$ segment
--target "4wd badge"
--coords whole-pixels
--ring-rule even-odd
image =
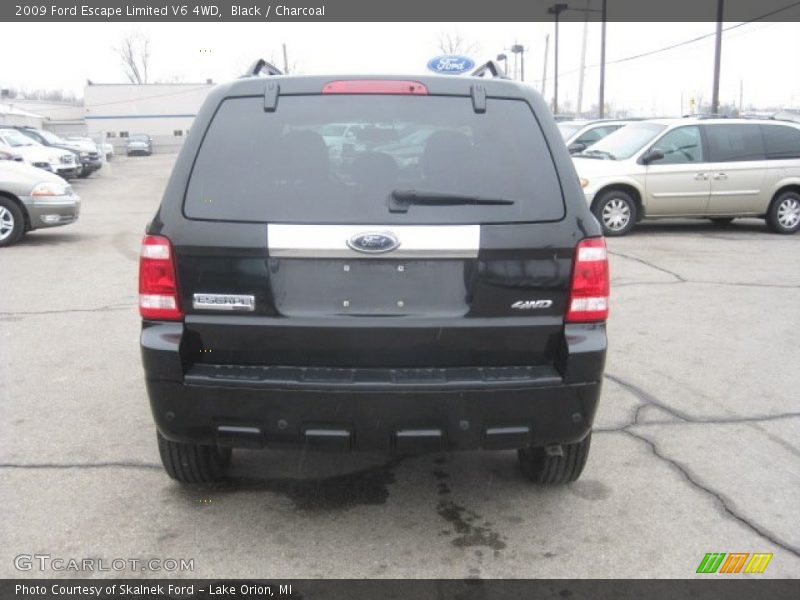
[[[547,299],[545,300],[521,300],[514,303],[511,306],[512,309],[525,310],[530,310],[550,308],[554,301]]]

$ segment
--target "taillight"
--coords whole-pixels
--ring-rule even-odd
[[[608,260],[605,242],[603,238],[589,238],[581,241],[576,248],[574,262],[569,303],[566,318],[566,322],[590,322],[603,321],[607,319],[609,310],[608,306],[610,289]]]
[[[399,80],[339,80],[326,83],[323,88],[322,94],[396,94],[419,95],[428,95],[428,88],[423,84],[417,81]]]
[[[144,319],[165,320],[179,320],[183,318],[178,296],[178,288],[174,257],[170,242],[166,237],[147,235],[142,240],[140,256],[139,283],[139,308],[140,314]]]

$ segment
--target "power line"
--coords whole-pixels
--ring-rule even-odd
[[[717,32],[713,32],[660,48],[606,62],[606,65],[617,64],[630,61],[668,51],[706,39],[715,36]],[[723,32],[729,31],[767,18],[800,5],[800,1],[796,1],[783,7],[761,15],[749,20],[724,28]],[[580,71],[580,69],[575,69],[559,74],[560,78]],[[599,63],[585,66],[588,69],[600,67]],[[554,79],[554,76],[548,79]]]

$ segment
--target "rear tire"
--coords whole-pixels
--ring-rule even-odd
[[[602,193],[594,204],[592,211],[602,228],[605,236],[620,236],[625,235],[631,231],[637,219],[637,208],[636,203],[631,194],[622,190],[612,189]]]
[[[217,481],[223,477],[225,469],[230,463],[232,453],[230,448],[219,448],[215,446],[210,446],[170,441],[157,432],[158,446],[162,464],[170,477],[182,483],[209,483]]]
[[[578,479],[587,461],[591,442],[591,433],[583,440],[575,444],[562,444],[563,456],[548,455],[544,448],[526,448],[518,450],[518,456],[521,469],[528,478],[537,484],[554,485],[569,483]]]
[[[800,230],[800,193],[792,191],[786,191],[774,198],[767,213],[766,218],[767,225],[773,232],[781,234],[792,234]]]
[[[20,240],[25,231],[25,219],[22,210],[14,201],[8,198],[0,196],[0,247],[12,245]]]
[[[713,224],[721,226],[727,225],[731,223],[732,223],[733,219],[732,217],[717,217],[713,218],[710,218],[710,220]]]

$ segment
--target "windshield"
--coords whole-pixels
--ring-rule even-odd
[[[569,138],[584,126],[584,124],[576,123],[565,122],[561,122],[556,124],[560,131],[563,138],[565,140]]]
[[[38,143],[27,136],[15,130],[9,130],[3,130],[0,132],[0,136],[6,144],[12,147],[19,147],[40,145]]]
[[[129,141],[143,142],[147,142],[148,140],[148,136],[144,135],[132,135],[128,137]]]
[[[313,95],[282,97],[275,113],[263,111],[263,98],[230,98],[221,104],[203,139],[187,188],[184,210],[189,218],[263,222],[375,224],[482,223],[546,221],[562,219],[565,209],[556,170],[542,132],[528,104],[522,100],[488,99],[486,113],[475,113],[470,97],[370,95]]]
[[[36,132],[50,144],[62,144],[65,142],[60,137],[50,132],[42,130]]]
[[[587,156],[594,155],[615,160],[630,158],[665,129],[665,125],[650,123],[633,123],[617,130],[595,143],[580,155]]]

